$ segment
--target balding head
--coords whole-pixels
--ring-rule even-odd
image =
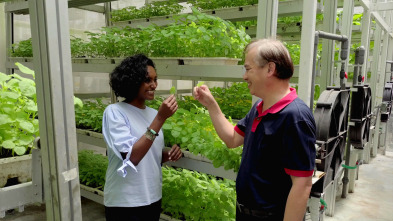
[[[289,53],[287,49],[281,41],[273,39],[261,39],[250,42],[246,47],[245,50],[245,55],[251,50],[255,48],[256,52],[255,54],[254,61],[258,66],[262,67],[269,62],[275,63],[276,67],[276,76],[280,79],[288,79],[292,77],[294,71],[294,67]]]

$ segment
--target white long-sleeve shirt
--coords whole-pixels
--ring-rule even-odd
[[[157,111],[151,108],[140,109],[127,103],[121,102],[109,105],[104,112],[103,119],[102,132],[108,148],[108,158],[109,162],[106,174],[106,181],[104,191],[104,205],[108,207],[133,207],[144,206],[156,202],[162,198],[162,172],[161,168],[162,152],[164,145],[163,131],[161,130],[149,150],[137,166],[133,165],[129,159],[133,146],[146,131],[157,114]],[[123,160],[120,152],[128,153],[126,160]]]

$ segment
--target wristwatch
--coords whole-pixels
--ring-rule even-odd
[[[147,130],[149,131],[156,136],[159,136],[159,134],[155,131],[152,129],[148,127]]]
[[[147,128],[147,131],[145,133],[146,138],[152,141],[156,140],[155,139],[158,135],[159,134],[152,129],[151,128]]]

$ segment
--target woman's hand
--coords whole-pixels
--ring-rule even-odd
[[[215,104],[216,102],[208,87],[205,85],[203,85],[199,87],[194,87],[193,92],[194,98],[199,101],[202,105],[209,109],[209,107]]]
[[[178,107],[178,105],[176,99],[174,95],[172,95],[168,97],[168,98],[164,100],[159,109],[158,112],[157,116],[163,120],[165,121],[165,120],[173,115],[176,111]]]
[[[179,160],[183,155],[183,153],[181,151],[180,147],[176,144],[174,144],[171,149],[168,153],[168,160],[174,162]]]

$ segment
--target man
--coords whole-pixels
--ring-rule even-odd
[[[280,41],[272,39],[262,39],[251,42],[245,49],[245,62],[244,66],[246,70],[243,79],[247,82],[251,94],[261,98],[252,108],[246,116],[234,127],[225,117],[206,85],[195,87],[193,92],[196,99],[207,108],[216,131],[229,148],[233,148],[244,145],[241,163],[236,181],[237,201],[236,219],[249,221],[256,220],[303,220],[307,203],[312,185],[312,176],[315,163],[315,135],[316,127],[312,113],[307,105],[297,97],[295,89],[290,88],[289,81],[293,74],[293,64],[288,51]]]

